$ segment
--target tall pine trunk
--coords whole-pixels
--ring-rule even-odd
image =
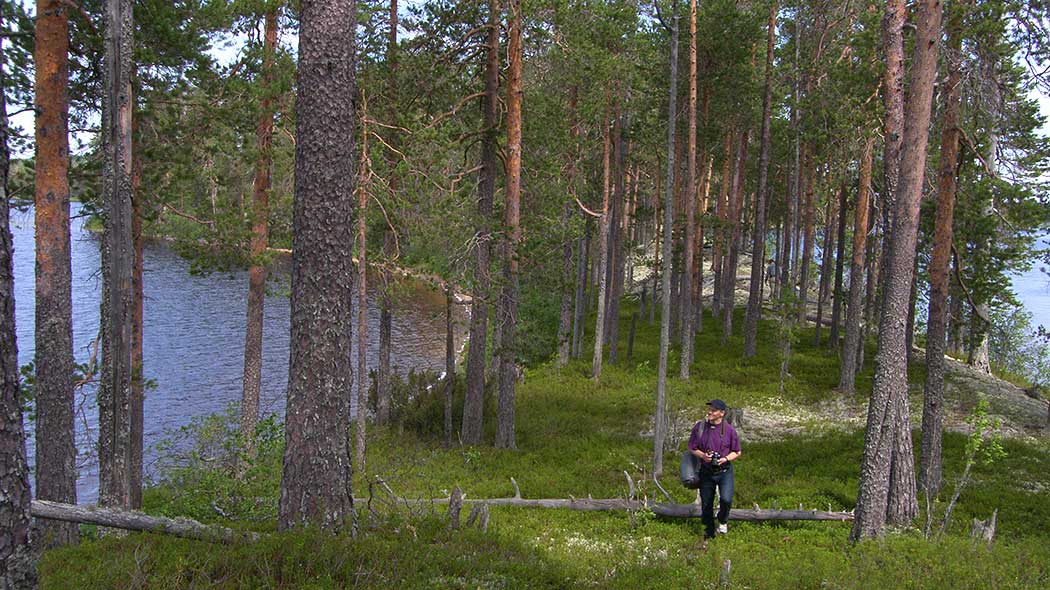
[[[465,396],[461,434],[462,444],[480,445],[483,432],[486,344],[488,325],[488,307],[492,302],[490,298],[491,281],[490,272],[491,242],[491,221],[496,180],[498,172],[498,115],[500,10],[498,0],[489,0],[489,19],[486,40],[485,91],[482,103],[483,116],[481,150],[481,169],[478,183],[477,250],[470,324]]]
[[[730,197],[730,191],[734,148],[732,129],[727,129],[724,138],[724,155],[721,173],[719,193],[715,209],[716,217],[715,223],[712,266],[713,274],[712,316],[716,319],[720,318],[721,310],[723,268],[726,251],[726,231],[728,215],[728,209],[727,202]]]
[[[669,353],[671,314],[671,258],[675,175],[675,132],[677,124],[676,98],[677,94],[679,24],[678,5],[677,0],[674,4],[673,24],[671,31],[670,69],[667,143],[668,156],[663,214],[664,232],[662,238],[662,253],[664,261],[661,277],[661,325],[659,351],[658,378],[654,422],[654,440],[653,473],[658,478],[663,472],[663,454],[667,428],[666,390]]]
[[[835,271],[834,284],[831,291],[832,301],[832,311],[829,341],[830,346],[837,349],[840,343],[840,327],[843,304],[843,281],[846,233],[846,228],[848,220],[848,192],[843,184],[843,189],[839,194],[840,198],[839,205],[839,216],[837,224],[838,232],[836,240]]]
[[[739,256],[742,237],[742,214],[744,198],[744,181],[747,157],[747,152],[749,133],[745,130],[740,133],[739,143],[731,189],[729,213],[730,220],[728,251],[723,270],[722,300],[723,328],[721,339],[723,346],[732,334],[732,323],[735,306],[735,297]]]
[[[857,201],[855,214],[850,279],[849,301],[847,309],[845,333],[840,370],[839,391],[852,394],[855,390],[855,381],[857,370],[857,359],[861,341],[861,323],[864,311],[865,261],[865,250],[867,246],[869,199],[871,187],[874,138],[868,138],[865,143],[861,164]]]
[[[694,334],[694,314],[692,310],[694,281],[694,260],[697,200],[696,194],[697,108],[697,0],[690,0],[689,91],[687,145],[687,163],[684,205],[685,205],[685,231],[683,245],[683,261],[684,287],[681,305],[682,330],[680,330],[681,344],[679,375],[680,379],[688,379],[693,358]]]
[[[627,173],[624,134],[625,120],[622,115],[618,100],[615,116],[614,133],[614,188],[612,204],[613,214],[610,221],[609,266],[607,275],[608,285],[605,338],[608,345],[608,361],[615,364],[618,360],[619,324],[619,311],[623,290],[625,254],[624,247],[624,226],[627,189],[625,181]]]
[[[940,489],[942,473],[941,456],[946,338],[953,217],[956,193],[956,170],[959,157],[961,90],[962,11],[958,5],[951,9],[948,25],[948,44],[946,48],[946,61],[948,69],[941,136],[940,164],[933,250],[929,266],[930,289],[926,344],[926,372],[922,426],[922,435],[918,486],[928,498],[936,497]]]
[[[598,280],[597,289],[597,309],[591,377],[596,381],[600,379],[602,367],[605,336],[608,289],[607,279],[610,255],[609,248],[609,241],[611,221],[610,197],[611,179],[612,138],[615,132],[609,128],[610,110],[610,92],[607,88],[605,121],[603,125],[604,138],[603,147],[603,205],[599,220],[598,253],[595,266]]]
[[[904,0],[887,0],[882,23],[882,41],[885,64],[883,76],[883,100],[884,104],[883,133],[885,141],[883,153],[884,185],[881,205],[883,238],[878,259],[878,283],[875,292],[876,308],[881,308],[878,302],[885,289],[886,273],[889,265],[887,260],[894,224],[900,161],[904,128],[904,60],[903,29],[907,15],[907,8]]]
[[[756,355],[758,322],[760,318],[764,284],[766,233],[766,217],[768,182],[768,173],[771,144],[771,123],[773,66],[777,5],[776,0],[771,2],[767,28],[767,41],[766,68],[759,164],[759,174],[756,198],[754,229],[752,244],[752,264],[749,288],[749,295],[745,320],[744,341],[744,357],[750,357]]]
[[[126,509],[130,504],[131,431],[130,424],[132,321],[132,280],[134,260],[132,233],[131,173],[132,163],[132,90],[131,79],[133,43],[131,36],[133,29],[131,0],[109,0],[104,7],[105,37],[104,55],[105,89],[103,109],[103,232],[102,259],[103,291],[101,310],[102,340],[102,366],[98,394],[99,416],[99,505]]]
[[[72,317],[69,188],[68,91],[69,7],[55,0],[38,0],[35,40],[35,209],[36,259],[35,308],[36,432],[36,498],[76,504],[76,470],[75,466]],[[78,541],[78,525],[53,521],[38,521],[35,541],[45,547],[53,547]]]
[[[142,175],[142,166],[141,157],[136,153],[138,121],[137,115],[133,111],[132,168],[132,241],[134,261],[132,271],[132,330],[130,410],[131,459],[129,468],[130,508],[141,509],[142,501],[144,466],[143,462],[144,430],[144,394],[145,386],[143,368],[144,311],[143,252],[144,241],[142,224],[143,218],[142,210],[144,198],[140,191]]]
[[[16,590],[31,590],[36,588],[37,576],[35,559],[30,547],[30,507],[31,499],[22,401],[20,390],[16,335],[13,260],[13,240],[10,232],[8,178],[9,167],[8,124],[5,93],[0,92],[0,339],[4,344],[0,349],[0,487],[4,492],[0,497],[0,587]],[[6,88],[4,50],[0,45],[0,88]],[[0,24],[7,25],[0,11]]]
[[[338,0],[308,0],[301,3],[297,78],[295,184],[293,204],[293,243],[290,309],[290,358],[285,433],[285,447],[278,513],[278,528],[284,530],[308,524],[330,528],[341,528],[352,515],[353,508],[349,430],[349,396],[352,392],[353,372],[350,368],[353,277],[352,257],[355,177],[354,169],[356,113],[353,98],[355,83],[355,2]]]
[[[504,210],[504,269],[503,302],[505,322],[502,331],[498,400],[498,419],[495,447],[516,449],[515,424],[515,391],[517,380],[517,331],[519,287],[518,282],[518,248],[522,234],[520,224],[522,113],[522,60],[523,56],[522,39],[522,17],[520,0],[510,0],[510,19],[508,33],[507,145],[505,205]]]
[[[572,341],[573,309],[575,289],[573,257],[573,239],[569,229],[572,220],[573,206],[573,199],[566,202],[563,208],[562,227],[565,236],[563,244],[563,274],[562,297],[558,333],[558,366],[563,366],[568,363],[572,349]],[[570,133],[573,140],[567,155],[569,173],[568,180],[570,195],[575,198],[575,189],[577,150],[579,131],[576,114],[578,87],[574,85],[569,89],[569,111]]]
[[[444,444],[446,448],[450,448],[452,444],[453,420],[453,406],[454,388],[456,379],[454,338],[453,325],[453,312],[454,298],[451,284],[446,284],[445,345],[445,371],[444,394]]]
[[[907,363],[904,332],[914,259],[934,80],[936,76],[942,7],[939,0],[923,0],[917,18],[917,33],[907,105],[896,201],[897,212],[892,233],[887,236],[891,243],[884,273],[887,278],[880,320],[875,379],[869,410],[854,523],[850,538],[854,540],[882,536],[884,529],[890,492],[891,461],[912,461],[911,456],[900,452],[898,429],[908,429],[907,410]],[[906,502],[908,498],[896,498],[894,506]],[[894,485],[907,487],[904,481]]]
[[[799,286],[798,321],[804,324],[808,311],[808,303],[810,276],[810,268],[815,248],[815,198],[814,187],[816,171],[816,166],[814,154],[807,146],[803,146],[803,169],[802,167],[804,194],[802,232],[803,245],[801,249],[801,257],[798,270]]]
[[[829,196],[825,211],[826,220],[824,242],[822,248],[821,265],[817,301],[817,310],[814,345],[819,347],[821,340],[824,306],[828,298],[828,294],[831,284],[830,277],[833,259],[832,253],[835,244],[834,240],[838,232],[837,224],[838,220],[837,210],[838,204],[846,190],[845,183],[840,188],[836,198]]]
[[[367,329],[367,259],[366,210],[368,201],[367,186],[370,172],[369,167],[367,108],[367,99],[365,93],[361,91],[362,145],[358,178],[356,211],[357,269],[356,299],[355,303],[357,335],[357,377],[354,384],[356,388],[355,411],[354,465],[357,471],[363,474],[366,469],[366,458],[367,398],[368,394],[366,361]]]
[[[263,261],[267,249],[269,204],[269,192],[271,184],[271,151],[274,117],[272,102],[275,57],[277,42],[277,13],[273,8],[264,15],[265,25],[262,72],[262,97],[259,104],[259,114],[256,126],[256,156],[251,217],[253,221],[250,251],[252,261],[249,271],[249,282],[244,352],[244,361],[241,415],[241,436],[249,448],[253,448],[254,433],[258,420],[262,362],[262,347],[265,289],[268,271]]]
[[[393,307],[390,292],[391,275],[384,266],[380,271],[381,292],[379,296],[380,315],[379,324],[379,354],[376,384],[376,423],[382,426],[390,422],[391,391],[391,347]],[[391,194],[397,194],[400,184],[395,171],[398,164],[398,156],[395,150],[400,146],[400,138],[396,125],[399,101],[398,90],[398,4],[397,0],[390,0],[389,9],[389,37],[387,51],[387,60],[389,71],[387,98],[391,128],[386,129],[387,143],[391,149],[385,151],[389,171],[386,181]],[[384,231],[382,256],[388,261],[397,257],[394,229],[387,227]]]
[[[591,230],[591,224],[588,218],[584,220],[584,235],[577,240],[576,267],[575,296],[573,318],[572,349],[572,358],[580,358],[582,341],[584,334],[584,328],[586,305],[587,272]]]

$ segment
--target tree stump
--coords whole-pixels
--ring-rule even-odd
[[[974,518],[970,536],[974,539],[985,541],[989,545],[993,542],[996,530],[997,512],[996,508],[988,520],[984,521]]]
[[[460,525],[460,514],[463,504],[464,495],[462,491],[458,486],[451,491],[449,502],[449,513],[448,513],[451,529],[459,529]]]

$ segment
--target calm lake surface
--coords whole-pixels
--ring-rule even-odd
[[[189,265],[161,241],[147,242],[144,253],[144,377],[156,382],[156,388],[146,392],[144,407],[145,464],[148,477],[158,456],[152,446],[194,418],[220,412],[240,399],[248,279],[246,271],[198,276],[189,274]],[[406,281],[398,285],[392,333],[392,362],[402,374],[413,368],[440,372],[444,370],[445,322],[444,295],[418,281]],[[86,217],[74,217],[72,224],[72,294],[74,350],[77,363],[86,363],[98,331],[101,286],[98,237],[84,229]],[[277,271],[269,286],[264,319],[261,412],[284,416],[289,356],[289,281],[287,272]],[[34,212],[11,211],[14,246],[14,271],[19,365],[31,362],[34,355]],[[79,459],[78,502],[91,504],[97,500],[98,475],[96,462],[86,458],[97,440],[98,413],[94,388],[88,387],[79,393],[76,423]],[[371,371],[378,358],[378,310],[374,293],[369,292],[367,363]],[[456,306],[456,348],[461,347],[466,323],[463,306]],[[34,465],[34,424],[27,419],[29,463]],[[81,205],[73,203],[72,214],[78,215]]]

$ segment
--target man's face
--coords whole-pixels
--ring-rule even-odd
[[[707,417],[710,419],[717,419],[724,416],[724,411],[718,409],[711,406],[707,406]]]

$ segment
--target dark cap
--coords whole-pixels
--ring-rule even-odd
[[[724,411],[728,410],[726,405],[725,402],[719,399],[715,399],[708,402],[707,401],[707,405],[712,407],[718,410]]]

